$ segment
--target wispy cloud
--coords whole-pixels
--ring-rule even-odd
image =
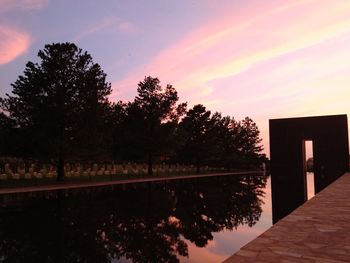
[[[48,2],[48,0],[0,0],[0,13],[2,13],[15,9],[31,10],[36,9],[40,9],[46,6]]]
[[[154,59],[131,72],[122,79],[114,81],[112,85],[114,90],[111,99],[132,99],[136,91],[136,85],[146,75],[158,76],[163,83],[171,83],[179,91],[180,99],[188,101],[190,106],[197,103],[202,103],[212,110],[217,110],[240,119],[245,116],[250,116],[256,121],[260,129],[266,154],[268,151],[268,119],[298,116],[350,113],[348,104],[350,80],[350,45],[350,1],[331,2],[322,0],[292,1],[290,3],[270,0],[262,2],[256,1],[254,5],[243,4],[238,13],[235,9],[227,11],[229,15],[215,19],[180,39],[171,46],[163,48]]]
[[[131,33],[136,31],[136,30],[135,26],[131,23],[123,20],[117,17],[107,17],[109,18],[105,18],[97,23],[90,26],[80,33],[75,37],[75,40],[79,40],[86,37],[107,29],[110,30],[115,30],[115,31]]]
[[[13,28],[0,25],[0,65],[8,63],[12,61],[25,52],[28,48],[30,44],[30,38],[28,34],[20,32],[17,30]]]
[[[26,52],[29,47],[30,43],[30,38],[29,34],[18,29],[14,27],[2,24],[0,26],[0,65],[9,63],[25,52]],[[0,0],[0,14],[6,15],[7,12],[11,12],[20,10],[23,11],[34,10],[38,10],[44,8],[47,4],[49,0]]]
[[[261,5],[268,11],[264,12],[257,7],[253,10],[248,8],[243,12],[238,14],[233,11],[230,16],[219,19],[215,22],[208,24],[186,36],[171,47],[165,48],[155,59],[132,72],[124,79],[116,81],[113,85],[119,92],[114,93],[113,97],[122,96],[130,89],[134,89],[138,81],[148,74],[155,75],[165,82],[170,82],[186,96],[200,97],[204,94],[208,96],[217,89],[209,83],[220,79],[239,75],[250,70],[257,65],[277,59],[282,56],[295,53],[306,48],[312,47],[343,36],[350,33],[350,2],[344,1],[335,3],[326,1],[314,1],[310,0],[291,4],[282,3],[278,5],[274,2]]]

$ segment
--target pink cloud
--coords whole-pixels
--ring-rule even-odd
[[[75,37],[75,40],[79,40],[88,36],[107,29],[112,30],[116,30],[120,32],[132,33],[136,31],[136,30],[135,26],[131,23],[123,20],[117,17],[109,17],[102,20],[95,24],[90,26]]]
[[[30,38],[28,34],[20,32],[15,29],[8,27],[0,25],[0,65],[8,63],[12,61],[22,54],[28,49],[30,42]]]
[[[135,26],[131,23],[126,21],[118,21],[120,22],[116,23],[116,26],[119,31],[131,33],[136,31],[136,30]]]
[[[248,8],[239,13],[232,12],[228,17],[221,18],[204,26],[180,40],[171,47],[166,48],[153,60],[130,73],[126,78],[117,81],[112,85],[120,91],[113,96],[121,95],[127,90],[135,87],[138,81],[146,75],[156,75],[163,81],[172,83],[179,90],[195,99],[198,94],[209,95],[216,89],[207,84],[211,81],[240,74],[263,62],[275,59],[286,54],[292,54],[298,51],[341,36],[349,33],[350,19],[347,15],[350,10],[350,3],[342,2],[336,4],[325,1],[307,1],[302,3],[284,4],[277,4],[273,2],[261,4],[253,9]],[[324,16],[325,12],[329,15]]]
[[[14,9],[20,9],[29,10],[36,9],[40,9],[47,5],[48,1],[49,0],[0,0],[0,12],[5,12]]]
[[[111,99],[124,99],[135,93],[137,83],[146,75],[158,76],[163,83],[171,83],[179,91],[180,99],[189,101],[190,106],[197,103],[202,103],[212,110],[222,111],[224,115],[233,115],[238,119],[248,115],[256,121],[261,131],[266,154],[268,154],[268,119],[299,116],[350,113],[348,105],[350,79],[348,73],[350,69],[350,49],[348,44],[350,39],[350,2],[346,1],[335,2],[310,0],[289,3],[283,2],[257,2],[253,5],[245,4],[237,11],[226,6],[226,15],[210,20],[200,28],[160,51],[157,57],[131,72],[125,78],[113,82],[114,92]]]

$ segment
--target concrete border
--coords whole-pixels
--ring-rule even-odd
[[[111,181],[95,182],[84,182],[68,183],[64,183],[49,185],[35,186],[12,188],[8,188],[0,189],[0,195],[7,194],[21,193],[38,192],[59,190],[84,188],[99,187],[115,185],[128,184],[164,181],[170,180],[187,179],[210,177],[230,175],[235,175],[256,174],[263,175],[262,171],[248,171],[246,172],[219,173],[211,174],[188,175],[182,176],[167,176],[151,178],[140,178],[120,180]]]
[[[314,197],[282,219],[265,232],[242,248],[235,254],[223,262],[225,263],[246,263],[250,262],[271,263],[277,262],[292,263],[341,263],[350,262],[350,173],[346,173]]]

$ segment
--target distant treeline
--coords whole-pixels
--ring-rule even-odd
[[[314,162],[313,157],[311,157],[307,159],[306,162],[306,171],[309,172],[314,172],[314,164],[313,166]],[[349,168],[350,166],[350,154],[349,156]]]
[[[313,157],[311,157],[307,159],[306,162],[306,170],[307,172],[311,172],[315,171],[313,169]]]
[[[262,152],[261,141],[258,128],[254,121],[248,117],[239,121],[229,116],[222,116],[220,112],[211,113],[204,105],[198,104],[187,110],[187,103],[180,103],[176,89],[170,85],[162,87],[158,78],[146,77],[137,85],[137,95],[132,102],[111,102],[108,97],[112,93],[111,84],[106,81],[106,75],[99,65],[93,62],[91,55],[71,43],[57,43],[48,45],[37,53],[41,63],[28,62],[22,75],[12,84],[12,93],[0,99],[0,156],[5,156],[55,162],[57,167],[57,176],[60,181],[64,176],[64,163],[68,161],[81,161],[146,162],[148,166],[148,173],[152,175],[152,164],[157,163],[179,163],[195,165],[198,173],[203,166],[224,167],[228,170],[235,168],[250,169],[258,167],[267,158]]]

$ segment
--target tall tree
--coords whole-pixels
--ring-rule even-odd
[[[233,117],[228,116],[222,117],[221,113],[216,112],[212,116],[210,120],[211,123],[210,128],[208,131],[211,144],[210,149],[210,163],[217,167],[225,167],[229,171],[238,155],[237,130],[237,123]]]
[[[178,100],[178,96],[177,92],[173,86],[168,84],[165,88],[161,87],[159,79],[148,76],[138,84],[137,95],[132,103],[128,103],[126,111],[126,118],[123,124],[127,133],[123,136],[124,145],[123,149],[127,148],[131,158],[134,159],[146,157],[148,165],[148,173],[150,176],[153,172],[153,164],[155,156],[165,155],[171,152],[171,146],[173,143],[175,129],[180,117],[186,112],[186,103],[177,104]]]
[[[187,160],[187,162],[193,163],[196,165],[197,173],[201,172],[200,171],[200,167],[204,164],[203,163],[209,155],[209,151],[208,150],[212,145],[208,135],[208,131],[210,128],[211,122],[210,120],[211,112],[206,110],[205,106],[198,104],[188,111],[186,115],[180,124],[181,129],[185,135],[185,144],[180,154],[182,159],[183,160]]]
[[[2,108],[16,123],[21,129],[26,130],[27,140],[33,140],[35,146],[32,150],[32,154],[41,158],[52,158],[57,161],[57,180],[64,180],[64,161],[78,153],[78,149],[84,148],[85,153],[94,151],[100,142],[99,137],[100,129],[104,122],[101,118],[109,104],[107,97],[111,92],[111,85],[106,80],[106,75],[98,64],[94,63],[90,54],[84,52],[73,43],[56,43],[47,45],[37,53],[41,63],[28,62],[23,74],[12,84],[13,90],[11,95],[7,94],[2,103]]]
[[[12,120],[6,115],[2,112],[0,112],[0,156],[2,156],[11,155],[13,151],[12,147],[12,143],[13,143],[15,138],[13,137],[15,136],[14,131],[14,126],[15,124],[13,120]]]
[[[128,104],[121,101],[116,102],[118,103],[111,103],[108,118],[108,124],[111,129],[110,137],[111,141],[111,152],[113,160],[120,162],[123,158],[123,151],[128,149],[128,147],[125,147],[125,138],[127,133],[125,125],[126,124],[127,110]]]
[[[238,123],[238,135],[239,144],[238,142],[241,159],[241,164],[246,168],[251,168],[248,166],[258,166],[261,161],[265,159],[264,155],[261,154],[263,147],[261,144],[262,139],[259,136],[260,132],[255,122],[251,118],[247,117]]]

